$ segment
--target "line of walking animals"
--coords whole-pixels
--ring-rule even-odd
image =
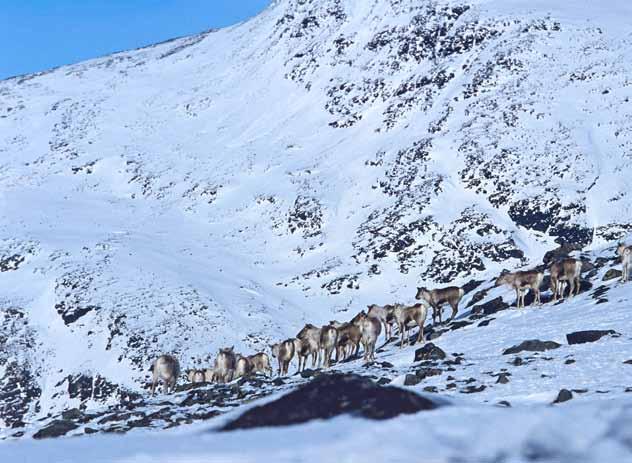
[[[458,305],[465,293],[461,287],[452,287],[430,290],[423,287],[417,289],[415,299],[422,302],[409,306],[401,304],[371,305],[347,322],[332,321],[327,325],[320,327],[308,324],[293,338],[271,345],[271,352],[278,362],[278,375],[286,375],[291,361],[295,356],[298,361],[298,373],[303,370],[310,355],[312,360],[312,367],[330,367],[334,350],[336,362],[358,355],[360,346],[364,346],[364,361],[374,361],[376,342],[384,326],[386,342],[391,339],[393,325],[397,326],[401,337],[400,348],[409,340],[408,329],[416,324],[419,328],[416,343],[424,340],[423,330],[428,308],[433,308],[433,327],[442,322],[442,308],[447,302],[453,310],[448,322],[454,319],[458,311]],[[188,380],[193,383],[211,382],[226,383],[254,373],[273,374],[269,356],[262,352],[247,357],[234,352],[234,347],[220,349],[212,368],[201,370],[189,370],[187,374]],[[551,265],[549,269],[554,302],[564,298],[564,292],[569,286],[569,297],[579,293],[582,261],[572,258],[565,258]],[[538,270],[504,272],[496,279],[496,286],[508,285],[516,291],[516,305],[518,309],[523,308],[525,295],[530,289],[534,292],[536,304],[541,305],[540,288],[545,273]],[[161,355],[152,365],[153,378],[151,391],[153,396],[158,381],[164,381],[163,392],[174,391],[180,368],[178,360],[170,355]],[[616,248],[623,265],[622,281],[627,282],[632,261],[632,246],[620,245]]]

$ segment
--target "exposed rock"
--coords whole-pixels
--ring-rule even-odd
[[[429,377],[441,375],[443,372],[441,369],[437,368],[421,368],[416,371],[416,376],[422,380]]]
[[[564,364],[567,365],[568,365],[572,364],[576,362],[574,359],[569,359],[565,360]]]
[[[511,407],[511,406],[510,402],[506,401],[507,400],[502,400],[497,403],[497,405],[507,407]]]
[[[415,356],[414,361],[431,360],[442,360],[446,358],[446,353],[441,349],[432,343],[428,343],[415,351]]]
[[[498,384],[505,384],[509,383],[509,374],[507,373],[502,373],[498,375],[498,378],[496,382]]]
[[[418,384],[424,379],[414,374],[406,374],[404,382],[405,387],[406,386],[413,386]]]
[[[494,318],[490,318],[485,320],[484,320],[479,323],[478,326],[479,327],[483,327],[488,326],[491,322],[492,321],[496,319]]]
[[[486,387],[485,385],[484,385],[477,386],[469,386],[466,388],[460,391],[460,393],[467,394],[478,393],[483,391],[487,388]]]
[[[562,403],[571,400],[573,397],[572,392],[566,389],[562,389],[558,394],[557,398],[552,402],[553,404]]]
[[[608,281],[614,279],[623,277],[622,276],[622,271],[617,269],[609,269],[605,274],[602,279],[602,281]]]
[[[302,423],[315,419],[327,419],[343,414],[351,414],[373,419],[387,419],[403,414],[409,414],[424,410],[431,410],[437,408],[437,404],[412,392],[388,386],[379,386],[369,379],[356,375],[332,374],[324,374],[280,398],[272,402],[248,410],[239,417],[219,429],[223,431],[271,426],[281,426]]]
[[[502,300],[504,299],[500,296],[485,303],[473,306],[472,311],[473,314],[483,314],[487,315],[499,312],[500,311],[508,309],[511,306]]]
[[[319,374],[321,373],[317,370],[307,368],[301,371],[300,376],[303,378],[310,378]]]
[[[620,334],[613,330],[588,330],[586,331],[580,331],[571,333],[566,335],[567,340],[570,345],[594,342],[607,335],[620,336]]]
[[[503,355],[515,354],[524,351],[538,352],[543,351],[554,349],[561,347],[561,345],[553,341],[527,340],[519,344],[511,347],[503,351]]]
[[[632,359],[628,359],[630,360],[627,360],[622,363],[627,364],[628,364],[632,365]]]
[[[524,362],[522,358],[520,357],[515,357],[511,364],[515,366],[520,366],[524,364]]]
[[[61,419],[63,420],[55,420],[50,423],[35,433],[33,436],[34,439],[40,439],[56,437],[62,436],[75,429],[79,427],[77,424],[71,421]]]

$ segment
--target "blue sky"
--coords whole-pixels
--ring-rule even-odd
[[[151,44],[175,37],[192,34],[203,30],[231,25],[255,15],[266,7],[272,0],[0,0],[0,79],[11,76],[34,72],[107,54]]]

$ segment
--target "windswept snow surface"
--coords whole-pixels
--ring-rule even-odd
[[[26,437],[0,446],[19,460],[45,455],[52,461],[72,460],[104,447],[104,461],[231,460],[312,458],[331,457],[344,448],[353,462],[365,453],[391,459],[441,461],[600,460],[629,454],[632,439],[621,423],[630,418],[625,389],[629,388],[632,326],[629,287],[600,279],[615,266],[613,245],[632,231],[632,43],[630,2],[499,0],[278,0],[253,20],[233,27],[0,82],[0,408],[0,437]],[[200,425],[156,434],[138,431],[116,438],[99,436],[39,443],[27,439],[44,423],[70,407],[98,410],[118,403],[123,395],[144,393],[150,361],[164,351],[179,356],[183,369],[210,365],[218,347],[234,345],[243,353],[265,350],[270,342],[295,335],[304,324],[347,319],[370,303],[412,302],[416,287],[481,282],[463,301],[461,317],[475,292],[484,290],[479,305],[500,297],[512,304],[513,293],[490,284],[501,270],[541,265],[545,253],[563,244],[578,245],[587,261],[605,260],[588,278],[592,286],[572,303],[489,315],[489,326],[469,325],[443,334],[435,342],[448,353],[463,353],[465,361],[453,376],[488,386],[478,394],[462,395],[462,387],[447,389],[446,374],[425,379],[416,389],[435,386],[454,406],[378,424],[345,418],[283,430],[200,436]],[[512,360],[501,351],[525,339],[557,340],[563,346],[513,369],[510,383],[498,386],[492,376]],[[395,366],[385,375],[402,385],[415,351],[388,346],[379,356]],[[580,329],[613,329],[622,335],[579,346],[566,346],[565,334]],[[584,389],[572,402],[551,408],[547,405],[562,387]],[[338,368],[365,372],[358,361]],[[515,410],[496,407],[499,400],[511,401]]]

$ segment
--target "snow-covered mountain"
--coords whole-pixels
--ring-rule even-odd
[[[411,302],[419,285],[468,284],[465,304],[489,302],[500,295],[512,303],[514,294],[489,286],[500,270],[541,265],[550,250],[583,251],[586,261],[613,256],[612,246],[632,229],[632,36],[629,30],[632,5],[622,0],[601,3],[584,0],[278,0],[256,18],[237,26],[0,82],[0,387],[2,436],[73,407],[102,407],[143,391],[150,360],[163,351],[177,354],[184,368],[209,364],[219,346],[234,345],[241,352],[265,350],[269,342],[294,335],[306,323],[349,318],[368,303]],[[555,331],[557,322],[572,330],[585,310],[597,310],[600,318],[618,314],[613,329],[630,337],[632,319],[616,305],[632,296],[625,288],[595,308],[599,298],[589,296],[556,318],[537,315],[538,330]],[[498,329],[495,341],[509,348],[517,335]],[[525,386],[520,395],[537,392],[538,382]],[[510,318],[536,317],[528,311]],[[618,363],[620,351],[607,350]],[[460,348],[442,345],[449,353]]]

